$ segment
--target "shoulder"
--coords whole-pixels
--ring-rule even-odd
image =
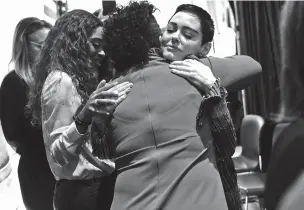
[[[304,158],[303,147],[304,149],[304,132],[303,128],[304,124],[304,118],[300,117],[283,130],[281,134],[279,135],[275,145],[274,146],[273,151],[271,155],[271,158],[268,169],[269,175],[279,176],[277,173],[282,173],[282,176],[286,177],[288,175],[283,173],[285,171],[289,171],[288,177],[292,177],[290,178],[293,179],[298,175],[299,171],[304,166],[304,162],[302,161]]]
[[[50,73],[46,79],[43,88],[43,92],[44,92],[51,89],[57,92],[66,92],[72,89],[74,85],[73,84],[72,79],[67,73],[55,70]]]
[[[2,87],[15,86],[16,84],[20,84],[21,86],[21,81],[22,81],[19,77],[14,70],[12,71],[10,71],[3,79],[1,86]]]
[[[304,158],[303,147],[304,149],[304,133],[303,129],[304,123],[304,119],[300,117],[281,132],[271,154],[271,159],[268,166],[267,173],[267,178],[265,188],[265,203],[267,207],[269,207],[277,204],[282,195],[285,191],[299,175],[304,167],[304,162],[302,161]]]
[[[69,96],[74,95],[74,97],[76,93],[76,89],[72,80],[72,79],[67,73],[55,70],[50,73],[47,78],[43,86],[42,93],[42,100],[44,99],[48,99],[53,96],[55,95],[59,100],[65,100],[69,99]]]
[[[286,127],[278,137],[277,143],[275,144],[274,149],[275,152],[281,152],[288,149],[288,148],[295,147],[303,145],[304,147],[304,130],[302,129],[304,125],[304,119],[303,117],[299,117],[298,119],[293,122],[287,127]]]
[[[0,98],[4,98],[2,99],[8,101],[22,100],[26,100],[24,98],[25,95],[26,97],[26,87],[25,82],[23,82],[21,78],[17,75],[15,71],[11,71],[5,76],[1,84],[0,91]],[[8,97],[11,96],[15,96],[13,95],[17,95],[20,97]]]
[[[63,85],[61,86],[71,87],[72,84],[73,86],[72,78],[66,73],[61,71],[53,70],[48,76],[45,82],[45,85],[49,85],[58,84]]]
[[[296,178],[283,195],[282,198],[279,203],[279,210],[283,210],[290,209],[297,210],[303,209],[304,202],[303,197],[304,199],[304,171],[302,171],[300,175]]]

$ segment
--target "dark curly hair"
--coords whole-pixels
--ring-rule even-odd
[[[87,44],[88,39],[96,29],[98,26],[102,26],[102,22],[92,14],[83,10],[74,10],[65,14],[57,20],[54,26],[49,33],[42,47],[41,51],[34,68],[34,75],[35,83],[29,88],[29,100],[26,109],[26,115],[32,115],[32,123],[35,125],[41,125],[41,93],[45,80],[51,71],[58,70],[67,73],[71,78],[76,88],[84,103],[92,92],[96,87],[98,81],[95,79],[96,71],[93,67],[92,62],[89,56],[89,48]]]
[[[148,54],[150,47],[154,47],[159,41],[155,41],[155,37],[158,37],[161,33],[160,29],[158,25],[158,36],[150,25],[157,24],[153,14],[156,9],[155,6],[146,1],[132,1],[126,6],[117,7],[117,12],[113,15],[109,17],[109,19],[105,21],[104,30],[104,37],[107,43],[106,52],[110,56],[116,71],[120,72],[124,71],[134,65],[143,64],[148,61]]]

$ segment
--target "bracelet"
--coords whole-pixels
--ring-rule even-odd
[[[84,126],[88,127],[91,123],[87,123],[81,120],[78,116],[79,115],[74,115],[73,118],[74,122],[78,125]]]

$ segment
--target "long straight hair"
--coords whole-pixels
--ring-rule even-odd
[[[304,108],[304,56],[303,58],[304,42],[303,36],[304,34],[304,2],[296,1],[287,1],[284,5],[281,15],[281,23],[280,27],[281,35],[280,39],[281,45],[282,67],[280,75],[280,81],[281,99],[280,110],[279,115],[277,120],[281,122],[282,121],[292,121],[303,112]]]
[[[20,20],[15,29],[13,41],[12,53],[12,57],[10,62],[9,63],[9,64],[13,63],[14,65],[15,71],[17,75],[27,83],[27,85],[31,85],[34,81],[33,76],[33,62],[32,64],[29,58],[29,45],[28,36],[32,33],[40,29],[45,28],[51,28],[51,25],[45,21],[39,19],[34,17],[29,17],[21,20]]]

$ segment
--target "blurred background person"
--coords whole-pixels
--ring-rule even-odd
[[[304,125],[304,73],[303,75],[304,65],[303,55],[304,43],[303,37],[304,31],[304,2],[296,1],[287,1],[284,6],[281,14],[280,33],[282,67],[280,74],[281,106],[278,121],[283,122],[291,123],[278,137],[272,153],[268,169],[265,191],[265,207],[269,210],[299,210],[303,209],[304,201],[304,152],[304,133],[303,129]]]
[[[0,117],[4,135],[9,144],[16,148],[17,152],[20,156],[18,171],[20,186],[24,203],[27,209],[34,210],[40,210],[42,209],[49,210],[53,209],[52,199],[55,180],[50,170],[46,157],[42,133],[40,128],[35,128],[30,121],[25,115],[25,107],[28,101],[27,95],[29,87],[33,84],[34,80],[33,75],[33,65],[40,51],[42,45],[51,27],[51,25],[44,21],[34,17],[30,17],[20,20],[16,27],[14,36],[11,61],[14,65],[14,70],[9,72],[2,81],[0,92]]]

